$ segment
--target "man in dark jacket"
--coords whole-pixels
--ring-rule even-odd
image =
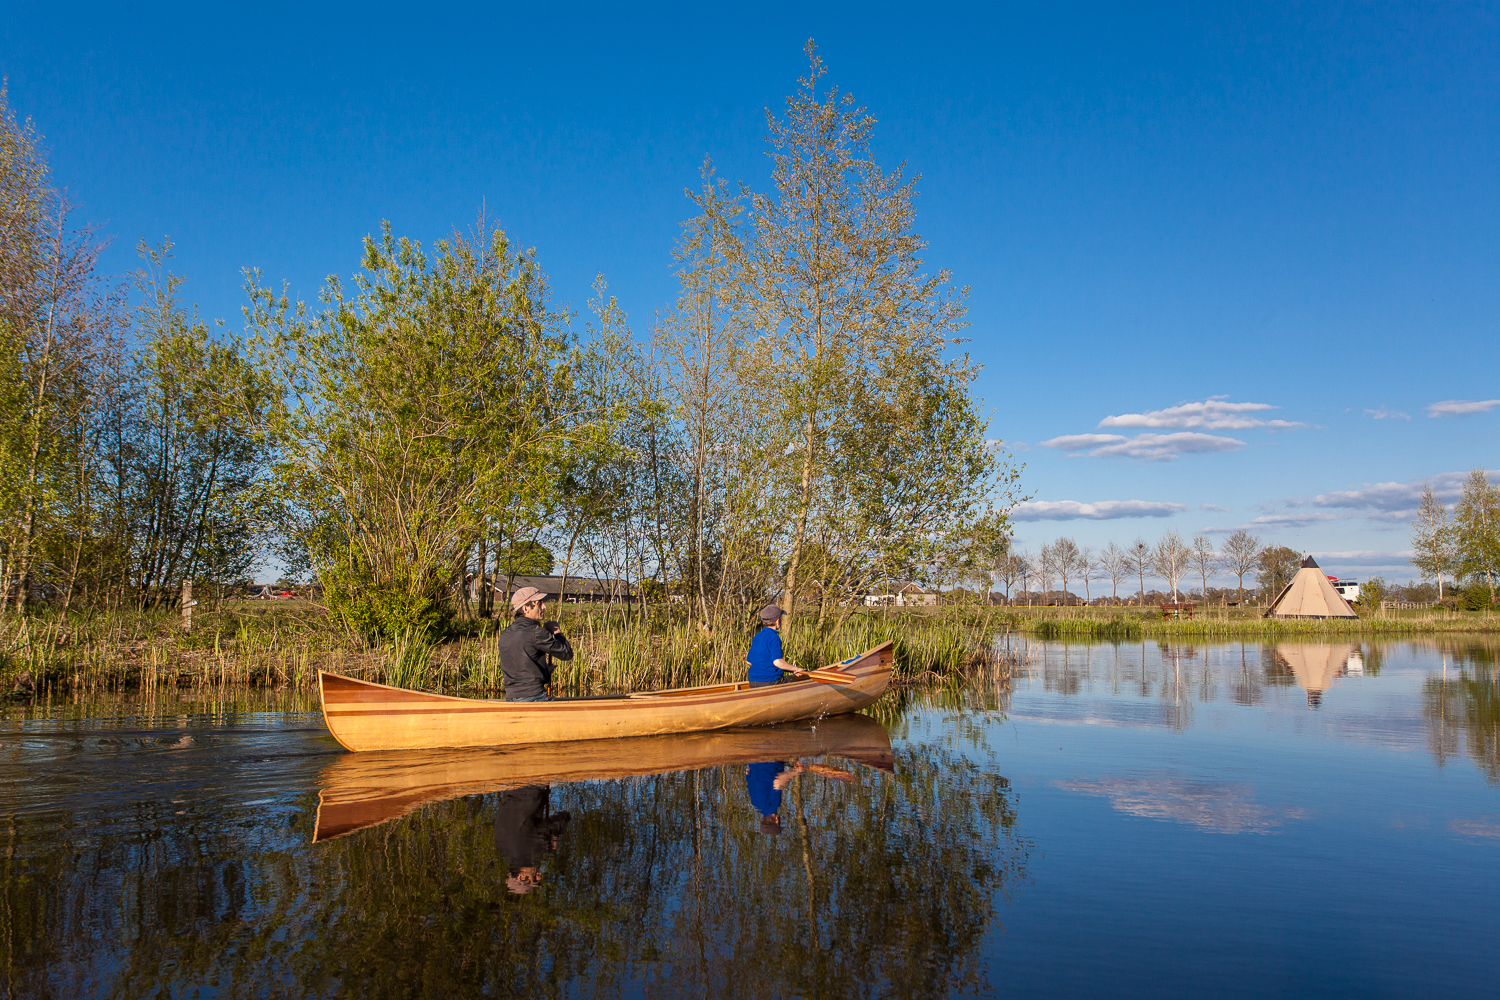
[[[516,614],[513,622],[499,637],[498,648],[504,680],[505,697],[507,701],[550,701],[551,697],[547,690],[554,668],[548,656],[565,661],[573,658],[573,650],[555,622],[542,623],[545,594],[533,587],[524,587],[514,593],[510,599]]]

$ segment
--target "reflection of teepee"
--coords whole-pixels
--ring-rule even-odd
[[[1309,556],[1302,562],[1302,567],[1267,609],[1263,617],[1318,618],[1345,618],[1354,619],[1358,617],[1346,600],[1334,589],[1313,558]]]
[[[1279,663],[1294,675],[1299,685],[1306,689],[1309,706],[1314,708],[1320,705],[1322,694],[1342,673],[1350,657],[1354,652],[1354,646],[1347,644],[1278,644],[1273,650]]]

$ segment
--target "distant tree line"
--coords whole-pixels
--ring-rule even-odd
[[[1201,534],[1186,542],[1176,531],[1168,531],[1154,545],[1139,537],[1125,548],[1112,541],[1100,549],[1080,545],[1072,538],[1064,537],[1042,546],[1036,554],[1012,547],[994,553],[992,559],[970,563],[968,579],[986,588],[997,587],[1008,602],[1055,604],[1088,603],[1116,604],[1182,600],[1191,582],[1196,578],[1200,600],[1214,594],[1219,600],[1245,602],[1245,577],[1252,578],[1251,594],[1275,596],[1298,571],[1303,556],[1288,547],[1263,545],[1260,539],[1242,530],[1231,534],[1217,550],[1209,537]],[[1223,573],[1237,577],[1235,589],[1216,591],[1208,585],[1209,578]],[[1163,592],[1147,591],[1147,579],[1166,584]],[[1126,586],[1126,597],[1120,598],[1121,585]],[[1083,589],[1081,602],[1075,589]]]
[[[427,249],[385,228],[365,240],[360,269],[349,282],[331,276],[313,306],[247,272],[244,334],[208,325],[183,300],[168,244],[140,245],[141,269],[121,283],[97,272],[103,239],[74,221],[71,206],[52,182],[31,122],[19,123],[0,91],[0,603],[18,609],[39,594],[63,606],[146,607],[172,602],[182,578],[228,584],[273,555],[295,580],[317,578],[329,607],[358,629],[388,634],[494,610],[496,589],[482,586],[472,607],[462,580],[477,573],[498,585],[536,568],[621,579],[706,621],[777,595],[820,619],[845,614],[880,579],[944,579],[1005,548],[1020,472],[991,440],[970,389],[979,368],[958,347],[967,290],[924,268],[914,222],[915,178],[880,169],[869,150],[873,118],[822,80],[824,68],[809,45],[810,69],[780,115],[768,113],[772,184],[765,192],[720,181],[707,161],[677,248],[680,297],[638,335],[600,277],[582,331],[553,299],[539,259],[486,218]]]

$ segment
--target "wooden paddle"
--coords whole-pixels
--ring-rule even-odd
[[[849,684],[857,680],[855,676],[846,672],[832,668],[822,668],[800,671],[808,677],[823,683],[836,684]],[[790,673],[797,672],[800,668],[790,667],[780,667],[779,669]]]

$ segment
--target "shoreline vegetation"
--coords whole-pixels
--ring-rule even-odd
[[[503,620],[471,620],[466,631],[436,643],[413,631],[381,644],[349,630],[325,610],[304,602],[233,602],[199,616],[191,632],[183,632],[176,612],[52,613],[0,616],[0,693],[19,700],[128,692],[217,691],[246,688],[313,693],[319,669],[403,687],[474,697],[503,697],[503,683],[494,641]],[[938,608],[868,608],[821,632],[809,620],[789,631],[787,648],[798,664],[822,667],[890,639],[896,642],[895,686],[912,688],[1002,685],[1019,659],[1006,640],[1011,635],[1043,640],[1284,640],[1500,632],[1500,617],[1492,613],[1386,611],[1354,622],[1262,619],[1249,613],[1208,608],[1199,618],[1164,620],[1153,610],[1110,608],[1007,608],[958,605]],[[578,654],[555,674],[556,690],[563,695],[586,695],[725,682],[743,678],[743,658],[755,627],[752,621],[712,629],[661,608],[632,609],[569,606],[559,616]]]

